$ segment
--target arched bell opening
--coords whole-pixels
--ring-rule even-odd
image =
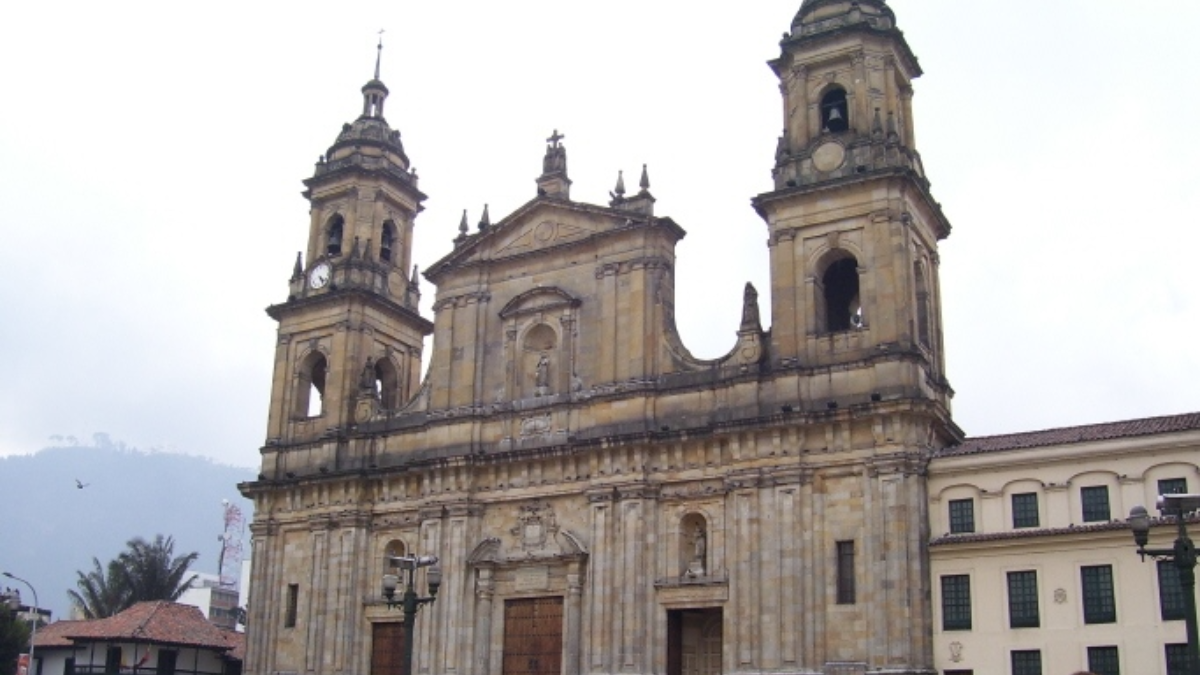
[[[323,414],[327,369],[327,361],[325,355],[318,351],[314,351],[304,358],[297,371],[294,412],[295,416],[301,418],[319,417]]]
[[[383,223],[380,242],[380,260],[387,262],[393,262],[393,253],[396,237],[396,229],[393,221],[389,220]]]
[[[824,264],[819,268],[817,291],[816,295],[817,323],[820,332],[837,332],[860,328],[864,325],[864,321],[860,295],[860,284],[857,259],[847,251],[837,250],[825,256]]]
[[[325,239],[326,243],[325,250],[326,254],[331,257],[335,257],[341,255],[344,230],[344,218],[339,214],[335,214],[328,222],[325,229]]]
[[[840,133],[849,130],[848,108],[846,91],[840,87],[834,87],[825,93],[821,100],[820,110],[821,114],[822,132],[827,133]]]

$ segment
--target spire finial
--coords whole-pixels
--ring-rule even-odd
[[[377,58],[374,73],[374,80],[380,80],[380,66],[382,46],[382,35],[386,30],[381,28],[378,32],[379,35],[377,49]]]
[[[643,163],[642,172],[639,185],[641,193],[647,193],[650,187],[650,182],[648,176],[647,164]]]
[[[623,178],[623,171],[619,170],[616,184],[613,191],[610,192],[610,206],[617,207],[625,202],[624,196],[626,191]]]
[[[488,204],[485,203],[481,219],[478,225],[479,230],[482,231],[486,230],[491,226],[490,220],[489,209]]]

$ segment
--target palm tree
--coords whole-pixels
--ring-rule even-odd
[[[139,537],[129,540],[126,551],[117,558],[124,580],[124,584],[130,595],[130,605],[139,601],[161,600],[176,601],[190,586],[198,575],[187,576],[188,568],[199,558],[199,553],[193,552],[185,555],[173,556],[174,543],[172,537],[164,537],[160,533],[152,543]]]
[[[68,591],[69,599],[88,619],[109,617],[130,607],[137,602],[161,600],[176,601],[187,589],[198,575],[187,576],[188,568],[200,557],[197,552],[174,557],[174,538],[157,535],[152,543],[138,536],[126,542],[127,549],[104,567],[93,557],[94,569],[88,573],[78,572],[77,591]]]
[[[124,588],[122,576],[115,560],[110,562],[106,568],[102,567],[98,559],[93,557],[94,569],[87,573],[77,571],[78,578],[76,583],[78,590],[67,591],[73,605],[81,611],[86,619],[106,618],[130,606],[124,602],[127,594]]]

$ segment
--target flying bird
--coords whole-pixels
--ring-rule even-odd
[[[76,477],[75,481],[78,489],[82,489],[90,485],[90,483],[83,483],[78,479]]]

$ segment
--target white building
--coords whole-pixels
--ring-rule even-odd
[[[1155,516],[1154,505],[1159,493],[1200,491],[1200,413],[971,439],[937,453],[929,468],[931,567],[933,578],[935,664],[944,675],[999,675],[1064,674],[1082,670],[1141,675],[1181,673],[1186,636],[1177,573],[1171,564],[1139,559],[1126,519],[1131,507],[1144,504]],[[1160,522],[1152,529],[1150,547],[1170,548],[1177,532],[1173,523]]]

